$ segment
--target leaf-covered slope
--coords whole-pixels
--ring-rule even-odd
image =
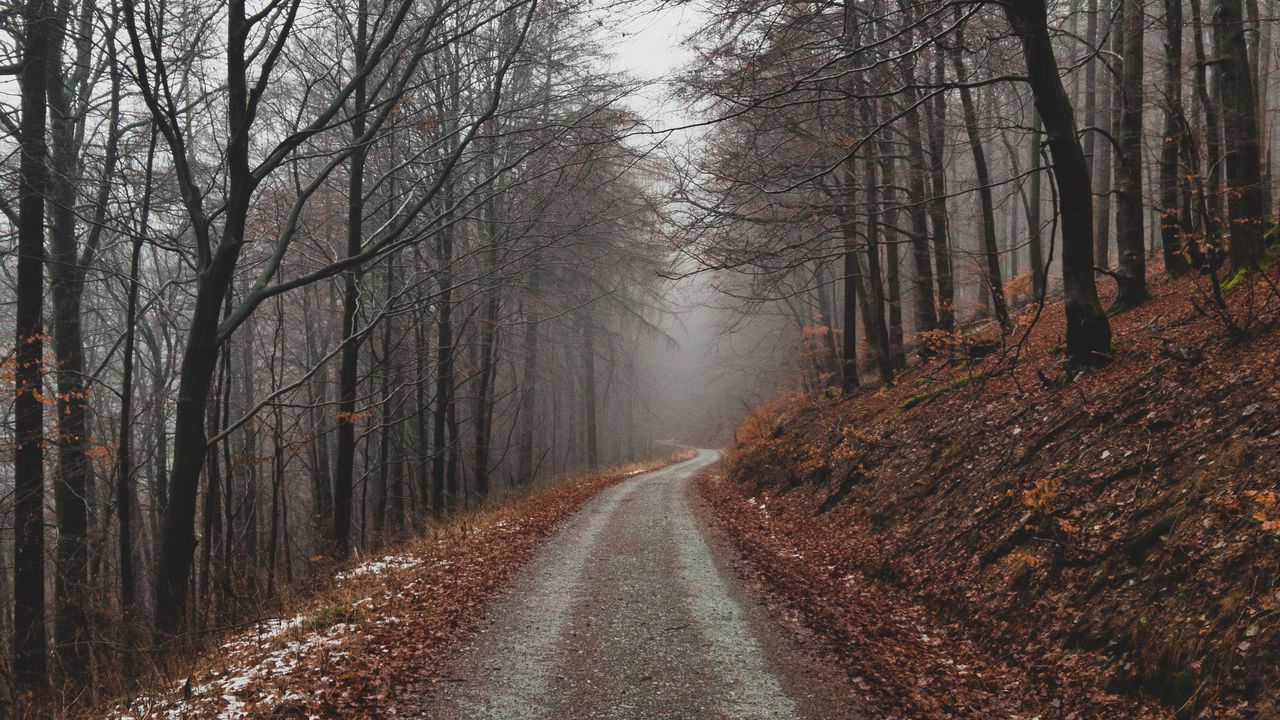
[[[1119,716],[1140,716],[1143,703],[1158,702],[1162,713],[1275,718],[1280,697],[1280,514],[1280,332],[1261,330],[1242,342],[1229,339],[1223,323],[1188,300],[1204,296],[1192,280],[1157,285],[1154,300],[1112,319],[1118,336],[1115,361],[1068,384],[1059,384],[1061,328],[1049,321],[1060,313],[1050,306],[1022,345],[1021,362],[1012,364],[1012,345],[971,368],[937,359],[904,374],[897,385],[836,402],[794,399],[755,413],[742,428],[725,468],[732,485],[705,484],[739,535],[762,534],[748,554],[765,564],[770,553],[794,553],[809,575],[866,577],[931,610],[932,616],[978,646],[994,667],[1018,668],[1012,678],[1025,702],[1002,701],[1000,692],[966,706],[955,685],[919,665],[919,716],[986,716],[962,707],[1021,708],[1047,717],[1091,717],[1118,694],[1135,700]],[[1232,289],[1229,298],[1240,317],[1252,292],[1254,318],[1274,318],[1276,302],[1265,282]],[[782,579],[774,584],[783,596],[819,592]],[[810,626],[824,633],[822,611],[801,611]],[[835,633],[826,638],[835,650],[854,641]],[[970,688],[976,698],[995,691]]]

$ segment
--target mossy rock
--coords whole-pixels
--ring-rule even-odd
[[[905,411],[917,406],[925,401],[933,394],[929,392],[922,392],[908,397],[899,405],[899,409]]]
[[[1246,268],[1241,268],[1233,273],[1219,284],[1222,291],[1228,292],[1235,288],[1243,280],[1247,273]]]
[[[903,400],[898,407],[902,411],[906,411],[934,398],[946,392],[964,387],[972,383],[975,379],[975,375],[969,374],[956,379],[945,384],[937,390],[931,391],[927,391],[912,395]]]

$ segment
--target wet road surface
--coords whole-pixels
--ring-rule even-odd
[[[544,720],[611,718],[693,718],[700,719],[861,718],[831,675],[800,651],[786,630],[776,625],[738,579],[719,540],[710,536],[695,510],[689,479],[718,458],[716,451],[701,451],[691,460],[624,481],[599,494],[548,541],[494,607],[489,620],[460,653],[449,677],[423,709],[423,716],[445,720]]]

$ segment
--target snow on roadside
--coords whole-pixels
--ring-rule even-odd
[[[344,582],[370,574],[381,575],[391,571],[400,571],[413,569],[419,566],[424,561],[421,557],[414,555],[389,555],[366,562],[348,570],[338,573],[334,578],[340,582]]]
[[[334,576],[340,586],[359,580],[363,589],[376,592],[355,599],[341,607],[316,607],[307,613],[261,621],[221,644],[220,667],[200,672],[174,685],[169,691],[135,697],[128,705],[109,714],[109,720],[180,719],[202,717],[230,720],[266,710],[279,705],[305,702],[307,698],[291,687],[290,676],[299,670],[323,667],[346,656],[341,646],[359,635],[357,616],[373,611],[383,593],[378,582],[398,573],[421,568],[427,559],[417,555],[406,554],[385,556],[358,565]],[[379,625],[401,622],[397,616],[373,617],[369,622]],[[439,559],[436,563],[449,564],[447,560]]]
[[[193,678],[177,683],[170,692],[136,697],[128,707],[107,715],[110,720],[142,720],[146,718],[167,718],[216,717],[220,720],[243,718],[250,707],[262,710],[286,701],[305,699],[289,688],[284,680],[304,663],[338,661],[347,654],[337,649],[357,630],[353,624],[341,623],[307,633],[298,639],[284,640],[286,632],[303,627],[303,618],[299,616],[288,620],[273,620],[263,623],[222,645],[228,662],[225,668],[210,671],[197,682]]]
[[[536,495],[514,501],[510,509],[460,521],[454,531],[421,540],[417,551],[377,557],[336,574],[334,592],[325,592],[302,614],[262,621],[229,638],[188,677],[135,698],[107,713],[108,720],[269,717],[363,717],[370,703],[384,703],[388,684],[379,676],[413,663],[413,672],[420,673],[441,657],[439,650],[471,630],[480,617],[474,610],[527,558],[531,548],[600,489],[623,478],[653,470],[646,466],[635,472],[623,469],[547,488]]]

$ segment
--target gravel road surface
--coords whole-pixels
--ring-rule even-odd
[[[789,718],[862,718],[834,676],[799,650],[786,629],[776,625],[735,575],[729,553],[708,532],[695,509],[689,479],[719,457],[715,451],[700,451],[692,460],[624,481],[599,494],[547,542],[494,607],[488,622],[460,652],[448,680],[440,685],[423,709],[423,716],[445,720],[546,720],[610,718],[770,719]]]

